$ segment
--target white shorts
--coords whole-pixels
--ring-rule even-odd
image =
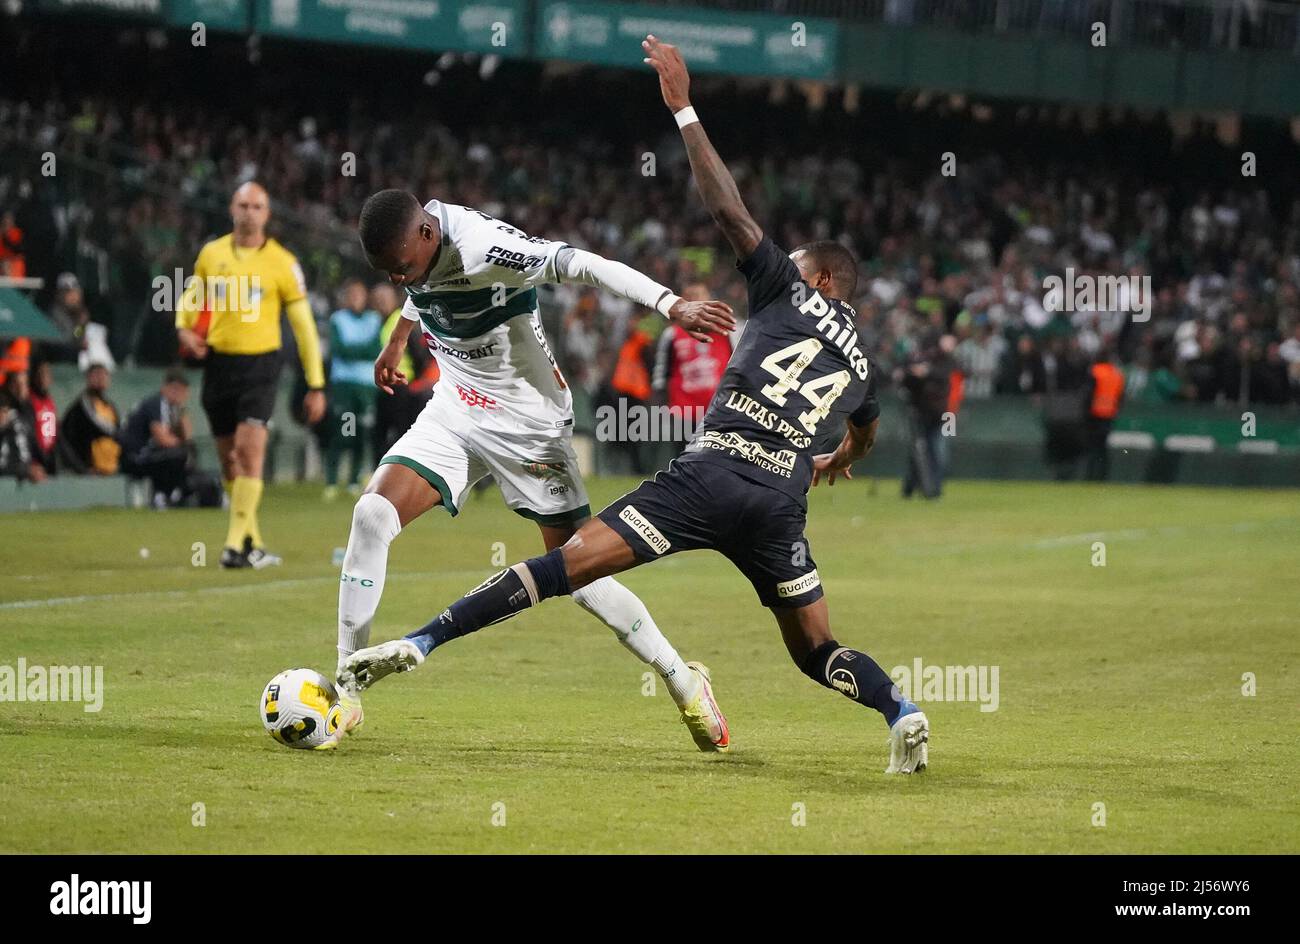
[[[441,494],[443,506],[454,516],[459,513],[469,488],[490,473],[498,484],[509,509],[542,525],[570,524],[590,516],[590,506],[573,448],[571,426],[552,435],[503,436],[500,432],[483,432],[471,425],[467,428],[441,411],[435,398],[423,409],[412,426],[391,448],[379,464],[401,464],[420,474]]]

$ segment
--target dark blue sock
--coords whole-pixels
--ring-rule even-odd
[[[561,550],[556,549],[540,557],[534,558],[498,573],[471,591],[422,628],[407,635],[427,656],[433,649],[449,641],[510,617],[550,597],[569,594],[570,588]]]
[[[803,671],[820,684],[838,691],[857,702],[874,708],[883,715],[887,724],[892,724],[898,715],[903,698],[890,678],[872,658],[864,653],[841,646],[837,641],[832,640],[823,644],[808,655],[802,667]]]

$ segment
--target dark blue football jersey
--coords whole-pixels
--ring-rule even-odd
[[[804,501],[811,482],[815,443],[847,418],[862,427],[879,415],[874,364],[859,345],[855,310],[847,303],[822,296],[805,283],[788,255],[765,236],[749,258],[736,264],[748,283],[749,321],[694,439],[680,461],[723,462],[747,479],[781,490]]]

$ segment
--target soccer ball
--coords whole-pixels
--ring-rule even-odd
[[[334,746],[342,711],[334,684],[322,674],[311,669],[297,668],[281,672],[269,682],[263,692],[260,707],[261,719],[268,733],[280,744],[296,749],[326,749]]]

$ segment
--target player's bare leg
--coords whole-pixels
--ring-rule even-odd
[[[505,611],[484,622],[476,618],[484,614],[476,613],[444,632],[431,628],[452,612],[450,608],[428,626],[403,638],[365,649],[358,648],[351,658],[345,658],[340,644],[339,683],[345,687],[362,691],[389,673],[411,670],[421,664],[428,652],[442,643],[474,631],[491,622],[499,622],[540,601],[536,582],[531,576],[519,577],[520,567],[527,574],[526,564],[518,564],[491,577],[466,596],[480,595],[476,603],[488,599],[486,592],[511,574],[510,587],[525,580],[530,591],[524,594],[512,593]],[[562,547],[551,547],[542,559],[548,563],[547,571],[557,590],[546,595],[558,595],[560,585],[566,595],[595,581],[634,567],[638,562],[624,541],[595,518],[590,520],[568,537]],[[550,528],[543,531],[544,540],[555,541],[561,529]],[[344,585],[349,582],[345,561]],[[343,623],[341,602],[340,628],[341,640]],[[567,576],[572,561],[572,580]]]
[[[408,671],[422,664],[426,655],[437,646],[489,624],[507,619],[548,596],[568,594],[594,581],[634,567],[638,562],[622,539],[596,519],[591,519],[569,538],[562,548],[555,548],[533,561],[546,562],[542,569],[544,597],[539,595],[539,584],[527,564],[518,564],[489,578],[419,631],[369,648],[361,648],[340,661],[338,676],[339,687],[361,692],[391,673]],[[460,618],[452,616],[456,609]]]
[[[369,645],[370,629],[384,589],[390,544],[405,526],[442,502],[439,492],[414,470],[398,464],[384,464],[378,468],[355,506],[340,581],[338,615],[338,650],[340,671],[347,657]],[[345,735],[361,724],[363,716],[356,688],[340,674],[339,696],[345,712],[339,731]]]
[[[338,647],[340,662],[353,652],[368,645],[371,625],[382,596],[386,577],[389,546],[404,527],[442,502],[439,492],[417,472],[403,465],[385,464],[379,466],[354,507],[348,544],[345,552],[340,583],[338,619]]]
[[[429,652],[444,643],[510,617],[550,597],[570,594],[603,579],[637,566],[639,562],[624,539],[598,519],[589,519],[561,547],[498,573],[453,604],[436,619],[407,637],[354,653],[340,668],[340,682],[363,690],[393,672],[409,671],[422,663]],[[709,734],[706,750],[725,750],[730,743],[726,723],[713,700],[706,671],[697,672],[702,683],[700,696],[684,710],[704,716],[696,723],[687,721],[698,743],[695,728],[713,725],[717,730]]]
[[[891,758],[886,773],[913,773],[923,771],[928,765],[929,721],[916,705],[902,696],[882,668],[868,654],[839,645],[831,633],[826,599],[822,597],[811,604],[795,608],[772,608],[789,654],[796,664],[815,681],[881,713],[890,727]]]
[[[717,707],[712,691],[709,670],[700,663],[684,662],[676,649],[664,636],[641,599],[611,576],[604,576],[590,582],[571,593],[574,602],[601,621],[614,632],[621,644],[645,664],[651,666],[663,681],[699,749],[706,752],[725,751],[729,745],[729,733],[725,718]],[[551,551],[568,543],[577,532],[575,525],[539,526],[546,550]],[[597,521],[610,535],[615,533]]]

